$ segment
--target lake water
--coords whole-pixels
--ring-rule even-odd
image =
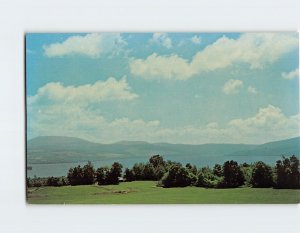
[[[243,163],[245,162],[249,163],[253,163],[257,161],[262,161],[270,165],[274,166],[277,160],[282,158],[279,156],[263,156],[265,157],[257,156],[202,156],[197,155],[193,156],[186,157],[182,156],[164,156],[164,160],[170,160],[179,162],[183,164],[190,163],[199,167],[209,166],[212,167],[217,163],[222,164],[228,160],[234,160],[239,163]],[[87,162],[83,162],[79,163],[70,163],[48,164],[27,164],[32,167],[32,170],[27,170],[27,176],[32,178],[35,176],[39,177],[60,176],[67,176],[69,168],[74,167],[78,165],[83,165]],[[142,162],[147,162],[148,159],[136,157],[132,158],[116,159],[105,159],[100,161],[96,161],[92,162],[95,168],[106,166],[110,166],[114,162],[118,162],[122,164],[124,168],[128,167],[132,167],[135,163]]]

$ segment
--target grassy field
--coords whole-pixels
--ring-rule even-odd
[[[96,185],[80,186],[47,187],[35,188],[28,189],[28,203],[33,204],[215,204],[253,204],[264,203],[268,204],[279,203],[300,203],[300,190],[278,190],[270,188],[263,189],[247,188],[225,189],[208,189],[195,187],[175,188],[165,188],[157,187],[155,182],[149,181],[137,181],[133,182],[120,183],[119,185],[100,186]]]

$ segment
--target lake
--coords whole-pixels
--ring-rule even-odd
[[[179,162],[183,164],[190,163],[199,167],[209,166],[212,167],[217,163],[222,164],[228,160],[234,160],[239,163],[243,163],[245,162],[249,163],[253,163],[257,161],[262,161],[270,165],[274,166],[277,160],[281,159],[281,156],[263,156],[265,157],[257,156],[213,156],[215,155],[207,156],[202,156],[197,155],[188,157],[182,156],[164,156],[164,160],[170,160]],[[47,164],[27,164],[33,169],[27,171],[27,176],[32,178],[35,176],[39,177],[60,176],[67,176],[68,170],[72,167],[83,165],[87,163],[87,162],[69,163]],[[118,162],[122,164],[124,168],[128,167],[132,167],[135,163],[142,162],[146,162],[149,160],[145,158],[133,157],[135,158],[104,159],[100,161],[96,161],[92,162],[95,168],[106,166],[110,166],[114,162]]]

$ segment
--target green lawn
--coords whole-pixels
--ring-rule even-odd
[[[120,183],[119,185],[100,186],[96,185],[78,186],[49,187],[33,188],[28,189],[28,203],[37,204],[213,204],[211,203],[220,204],[253,204],[264,203],[268,204],[277,203],[300,203],[300,190],[278,190],[270,188],[263,188],[259,189],[255,188],[218,189],[208,189],[195,187],[175,188],[165,188],[157,187],[155,182],[149,181],[137,181],[133,182]]]

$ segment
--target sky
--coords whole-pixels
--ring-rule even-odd
[[[274,33],[158,33],[26,33],[26,83],[27,105],[27,139],[42,136],[71,136],[102,143],[111,143],[119,141],[140,141],[194,144],[215,143],[235,143],[258,144],[299,136],[299,42],[298,33],[288,32]]]

